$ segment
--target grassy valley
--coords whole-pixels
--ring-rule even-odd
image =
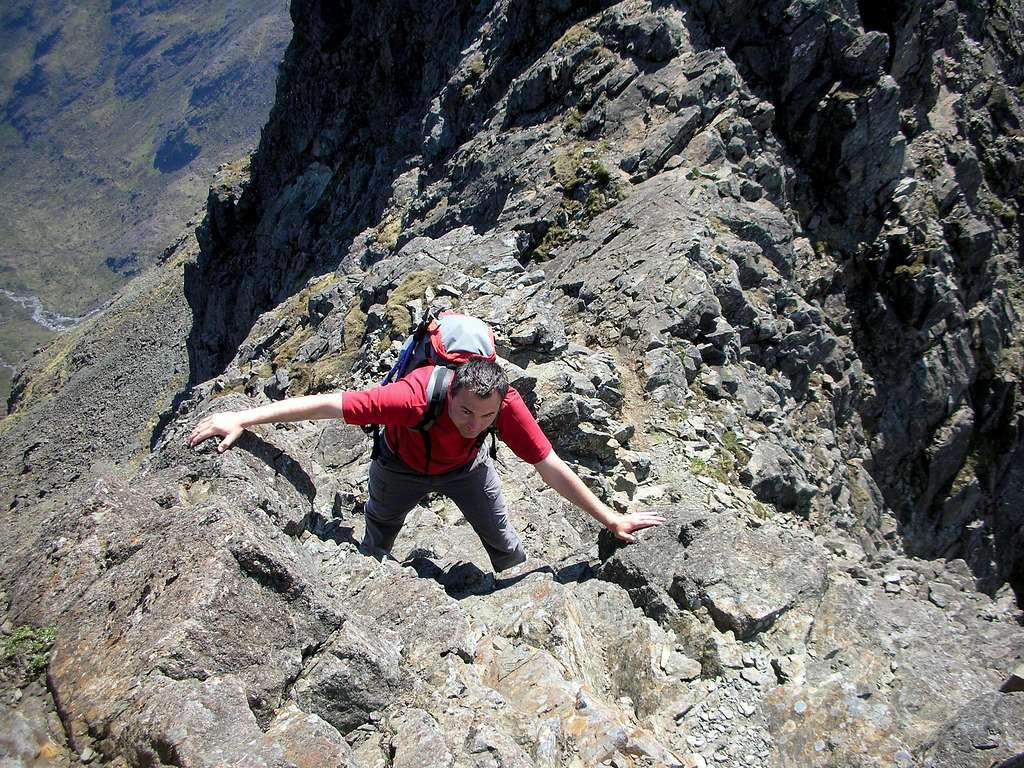
[[[252,150],[273,100],[276,69],[292,32],[286,0],[167,2],[82,2],[13,0],[0,14],[0,287],[16,295],[38,297],[46,310],[69,316],[82,315],[108,299],[113,291],[153,260],[203,202],[215,166]],[[0,314],[0,359],[16,365],[49,335],[5,299]]]

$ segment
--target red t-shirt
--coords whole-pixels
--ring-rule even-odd
[[[427,461],[423,436],[411,428],[419,423],[427,405],[426,389],[432,370],[430,365],[415,370],[394,383],[365,390],[343,393],[343,418],[347,423],[357,425],[383,424],[388,444],[410,468],[421,471]],[[552,446],[517,391],[510,387],[500,407],[496,423],[498,436],[520,459],[534,465],[548,456]],[[477,440],[463,437],[452,422],[448,411],[451,395],[451,390],[435,424],[429,431],[431,454],[428,474],[442,474],[466,465],[478,452]]]

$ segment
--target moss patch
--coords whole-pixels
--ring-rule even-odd
[[[894,274],[904,276],[910,278],[914,278],[920,275],[924,269],[924,259],[923,254],[918,256],[910,264],[901,264],[894,269]]]
[[[409,210],[407,206],[397,210],[392,210],[384,215],[379,224],[374,229],[371,236],[372,244],[377,249],[390,252],[395,249],[404,230],[406,222],[405,220]]]
[[[851,504],[853,508],[858,514],[859,519],[865,519],[865,512],[871,507],[873,500],[869,493],[859,481],[848,482],[851,495]]]
[[[25,625],[16,628],[13,633],[0,640],[0,663],[5,671],[12,671],[18,676],[31,679],[43,672],[48,665],[50,649],[56,637],[56,631],[50,628],[38,628]]]
[[[475,80],[479,79],[484,73],[486,69],[486,63],[482,55],[476,54],[469,59],[466,63],[466,70],[469,76]]]
[[[611,172],[598,160],[590,158],[580,145],[557,155],[551,163],[550,171],[553,182],[561,188],[562,196],[554,221],[549,226],[542,237],[540,243],[525,255],[524,260],[545,261],[556,248],[582,238],[584,231],[596,216],[617,204],[624,196],[621,185],[614,179]]]
[[[552,46],[552,50],[557,52],[569,48],[573,48],[599,38],[598,34],[584,24],[576,24],[569,28]]]
[[[739,446],[736,434],[730,431],[723,434],[722,441],[722,446],[711,461],[706,461],[693,455],[689,460],[691,472],[696,475],[709,477],[725,485],[740,485],[739,475],[741,470],[749,460],[749,455]]]
[[[357,302],[349,311],[346,315],[343,322],[343,347],[345,351],[354,353],[358,351],[366,332],[367,315]]]
[[[404,339],[408,334],[413,322],[412,318],[406,305],[411,302],[425,300],[427,288],[434,288],[440,280],[440,275],[431,269],[409,273],[389,295],[384,308],[385,316],[389,326],[389,336],[391,340],[398,339]]]
[[[987,200],[992,215],[999,219],[1005,226],[1014,226],[1019,215],[1013,204],[1004,201],[992,195]]]
[[[739,444],[738,437],[735,432],[729,430],[722,434],[722,443],[725,450],[732,458],[736,467],[741,470],[749,462],[750,456]]]
[[[575,133],[580,129],[582,122],[581,116],[579,110],[574,107],[568,110],[563,117],[561,123],[563,131],[567,134],[571,134]]]
[[[695,475],[709,477],[723,484],[729,484],[728,466],[723,466],[722,460],[723,454],[718,454],[715,460],[709,462],[696,456],[690,457],[689,462],[691,472]]]
[[[359,351],[366,332],[367,315],[361,308],[357,300],[346,314],[342,324],[343,343],[340,352],[327,354],[310,364],[293,365],[288,368],[292,383],[289,388],[289,395],[308,394],[316,394],[324,392],[335,391],[351,370]]]

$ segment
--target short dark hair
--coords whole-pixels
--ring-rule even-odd
[[[456,394],[464,388],[481,398],[489,397],[492,392],[497,391],[503,400],[510,386],[507,376],[503,368],[495,361],[478,358],[469,361],[459,367],[456,371],[451,387],[452,395]]]

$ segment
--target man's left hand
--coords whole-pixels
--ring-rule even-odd
[[[645,512],[623,515],[619,515],[608,527],[615,537],[625,542],[632,543],[636,542],[636,536],[632,534],[638,530],[661,525],[665,522],[665,518],[657,514]]]

